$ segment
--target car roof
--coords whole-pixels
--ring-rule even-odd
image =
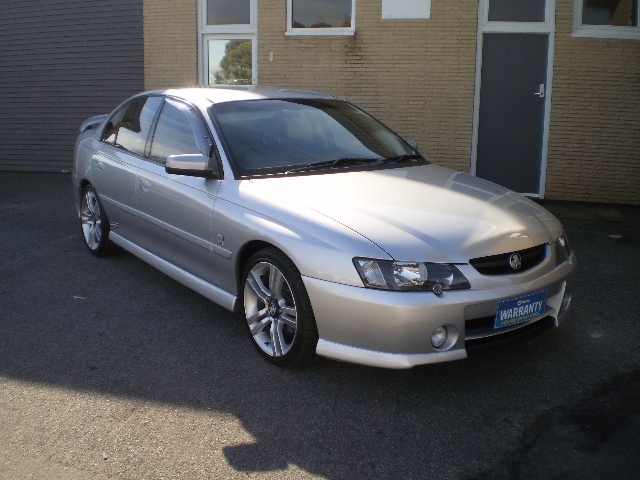
[[[145,93],[161,94],[183,99],[193,104],[206,107],[211,104],[235,101],[266,99],[336,99],[337,97],[321,93],[291,89],[259,86],[249,86],[245,87],[205,87],[183,88],[163,90],[159,90]]]

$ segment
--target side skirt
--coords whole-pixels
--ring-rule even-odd
[[[119,246],[157,269],[167,275],[210,300],[233,312],[237,297],[191,274],[125,239],[112,231],[109,234],[109,239]]]

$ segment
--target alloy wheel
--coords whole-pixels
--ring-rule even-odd
[[[255,264],[248,273],[245,284],[244,293],[244,302],[246,319],[252,336],[257,345],[268,355],[272,357],[281,357],[287,354],[292,348],[297,333],[297,311],[291,288],[288,281],[280,269],[270,263],[264,261]]]
[[[103,233],[102,222],[102,216],[100,207],[95,192],[89,189],[85,191],[82,200],[81,211],[80,215],[82,224],[82,229],[85,241],[89,248],[94,251],[100,248]]]

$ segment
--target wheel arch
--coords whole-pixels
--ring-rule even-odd
[[[78,217],[80,216],[81,202],[83,193],[86,187],[92,184],[86,178],[82,178],[78,183],[74,182],[73,189],[74,198]]]
[[[244,287],[242,284],[242,274],[248,261],[254,254],[263,249],[272,247],[281,251],[278,247],[271,243],[263,240],[251,240],[242,246],[237,257],[237,261],[235,267],[235,276],[237,285],[236,286],[238,294],[238,299],[242,299],[242,291]],[[241,313],[243,308],[240,301],[236,301],[234,311]]]
[[[88,185],[92,185],[90,181],[88,179],[84,178],[79,182],[78,187],[78,195],[81,195],[82,193]]]

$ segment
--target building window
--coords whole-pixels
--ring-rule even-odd
[[[217,26],[218,25],[247,25],[251,24],[251,0],[206,0],[206,19],[207,25]]]
[[[640,39],[640,0],[574,0],[574,36],[579,37],[613,38],[628,39]]]
[[[256,8],[257,0],[199,0],[200,72],[200,83],[205,86],[224,85],[251,85],[257,83],[256,40]]]
[[[355,31],[355,0],[287,0],[287,30],[286,35],[353,35]]]
[[[208,57],[207,61],[208,65],[206,81],[207,85],[253,85],[253,40],[250,38],[219,38],[215,37],[206,39],[206,45]]]

